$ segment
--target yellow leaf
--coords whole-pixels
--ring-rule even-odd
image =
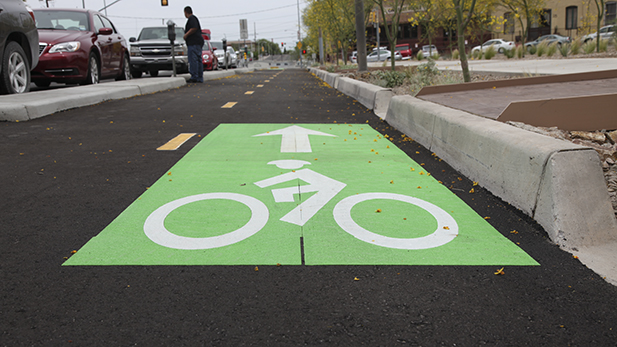
[[[377,209],[376,212],[376,213],[380,213],[383,211],[381,209]]]
[[[502,269],[496,270],[498,271],[493,274],[497,275],[503,275],[505,274],[504,269],[504,267],[500,268]]]

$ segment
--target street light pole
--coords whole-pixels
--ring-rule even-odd
[[[299,0],[297,0],[297,4],[298,22],[298,39],[301,43],[302,39],[301,32],[300,11]],[[300,49],[299,53],[300,59],[300,67],[302,67],[302,52]]]

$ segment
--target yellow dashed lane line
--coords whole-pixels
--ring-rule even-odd
[[[238,102],[230,102],[226,103],[226,104],[221,107],[223,108],[230,108],[234,107],[237,103]]]
[[[176,150],[187,141],[191,138],[197,134],[195,133],[182,133],[177,136],[168,142],[164,145],[157,148],[157,150],[162,151],[169,151]]]

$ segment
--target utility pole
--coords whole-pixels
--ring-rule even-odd
[[[107,13],[107,9],[106,0],[103,0],[104,4],[105,13],[106,17],[108,14]]]
[[[85,0],[82,0],[82,5],[83,9],[87,8],[85,6]]]
[[[366,46],[366,31],[364,19],[364,7],[363,0],[355,0],[355,10],[356,28],[357,50],[357,54],[358,72],[363,72],[367,71]]]
[[[323,66],[324,64],[324,50],[323,43],[322,30],[320,26],[319,29],[319,47],[320,65]]]
[[[300,13],[299,0],[297,0],[297,4],[298,22],[298,39],[300,43],[302,41],[301,30]],[[302,67],[302,52],[300,49],[299,53],[300,59],[300,67]]]

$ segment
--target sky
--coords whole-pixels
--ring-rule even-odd
[[[199,18],[202,29],[210,29],[212,33],[212,40],[220,40],[225,37],[230,41],[240,40],[240,19],[247,19],[250,39],[254,39],[256,30],[257,39],[267,39],[279,44],[284,42],[286,48],[290,49],[297,44],[298,18],[298,0],[221,0],[216,1],[206,0],[168,0],[169,6],[163,7],[160,0],[121,0],[107,8],[107,16],[113,23],[121,34],[127,38],[137,37],[142,27],[153,26],[159,26],[171,19],[179,26],[185,27],[186,19],[183,13],[184,6],[191,6],[194,14]],[[108,6],[116,0],[50,0],[48,6],[58,8],[83,8],[82,1],[88,9],[99,11],[104,7],[105,2]],[[32,9],[46,7],[46,2],[38,0],[26,0]],[[306,0],[299,0],[300,12],[307,6]]]

